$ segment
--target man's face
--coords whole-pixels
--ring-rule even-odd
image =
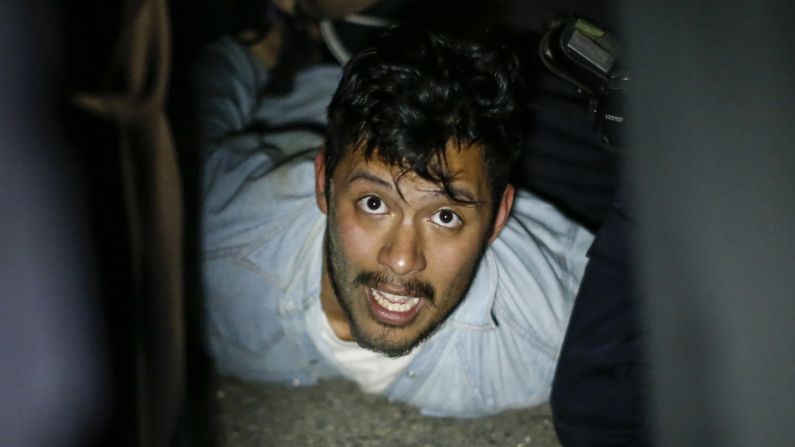
[[[485,166],[479,148],[473,147],[458,150],[449,145],[446,153],[448,170],[454,176],[450,186],[458,197],[471,203],[462,203],[448,196],[442,186],[423,179],[413,172],[402,173],[400,168],[383,164],[374,157],[367,163],[360,151],[349,151],[337,166],[332,178],[327,204],[320,178],[318,182],[318,200],[321,210],[328,213],[326,244],[327,273],[338,303],[348,321],[353,338],[364,347],[393,356],[405,355],[445,320],[466,295],[486,245],[492,240],[503,226],[512,202],[513,190],[506,192],[496,213],[495,226],[490,225],[495,218]],[[319,178],[326,173],[321,165]],[[324,164],[321,155],[315,163]]]

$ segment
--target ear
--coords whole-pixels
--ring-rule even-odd
[[[489,244],[495,240],[504,227],[508,220],[513,203],[515,194],[515,190],[514,186],[510,184],[506,186],[497,209],[492,233],[489,238]]]
[[[327,214],[328,212],[328,206],[326,198],[326,172],[325,153],[325,149],[321,148],[316,155],[314,163],[316,202],[318,207],[322,213]]]

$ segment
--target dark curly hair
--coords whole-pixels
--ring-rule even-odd
[[[518,60],[507,39],[488,32],[480,34],[477,38],[404,25],[390,29],[367,48],[357,54],[346,64],[341,82],[328,108],[329,123],[326,135],[326,166],[329,179],[337,164],[351,148],[361,149],[368,161],[375,154],[383,163],[404,168],[403,173],[414,171],[422,178],[440,184],[453,200],[466,202],[453,194],[449,187],[452,177],[446,168],[445,149],[449,140],[461,147],[471,144],[480,146],[488,173],[492,199],[495,207],[507,184],[512,166],[518,156],[527,120],[525,106],[525,88]]]

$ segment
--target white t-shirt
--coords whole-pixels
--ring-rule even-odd
[[[359,384],[362,390],[369,393],[381,393],[405,370],[415,357],[419,349],[415,349],[407,355],[395,358],[360,347],[357,343],[340,340],[333,331],[323,310],[319,298],[308,309],[306,315],[307,327],[317,329],[308,331],[310,337],[317,348],[329,361],[336,365],[345,376]]]

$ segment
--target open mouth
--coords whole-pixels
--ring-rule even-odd
[[[419,297],[415,297],[399,295],[368,287],[366,287],[369,307],[374,317],[378,320],[385,324],[393,326],[403,326],[408,324],[415,318],[423,303],[423,299]]]

